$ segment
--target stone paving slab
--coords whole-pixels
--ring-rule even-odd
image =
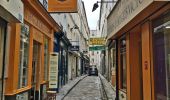
[[[65,95],[67,95],[72,88],[74,88],[75,85],[80,81],[88,75],[82,75],[84,76],[77,77],[77,78],[72,80],[69,82],[67,83],[69,84],[64,85],[59,91],[59,93],[57,93],[56,100],[62,100],[63,99]]]
[[[64,100],[102,100],[100,89],[101,88],[100,86],[101,82],[99,77],[95,76],[88,76],[81,81],[70,91],[68,95],[64,97]]]

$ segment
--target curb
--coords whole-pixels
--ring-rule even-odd
[[[101,80],[102,86],[103,84],[104,91],[108,100],[115,100],[116,95],[114,90],[111,85],[110,83],[109,85],[109,83],[100,73],[99,76]]]
[[[75,82],[75,84],[70,88],[65,92],[67,93],[64,93],[61,97],[60,95],[60,100],[63,100],[70,92],[78,83],[86,77],[88,76],[86,75],[82,76],[81,76],[80,80],[79,78],[77,82]],[[57,98],[57,97],[56,96],[56,98]]]

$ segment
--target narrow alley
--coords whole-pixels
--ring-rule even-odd
[[[0,100],[170,100],[170,0],[0,0]]]
[[[76,85],[64,99],[65,100],[102,100],[101,90],[102,86],[101,88],[101,83],[99,77],[93,76],[88,76],[86,77]]]

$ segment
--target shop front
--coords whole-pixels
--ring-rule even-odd
[[[56,22],[54,21],[43,7],[37,0],[32,0],[34,1],[23,1],[24,5],[24,20],[22,24],[18,23],[19,24],[12,24],[11,30],[10,51],[9,57],[10,56],[9,62],[8,77],[6,81],[5,94],[6,99],[4,100],[44,100],[47,98],[48,82],[49,72],[48,74],[49,66],[49,55],[53,50],[54,32],[58,32],[60,28]]]
[[[118,2],[108,18],[108,40],[114,40],[117,46],[116,47],[117,52],[116,53],[116,81],[117,79],[116,88],[117,99],[122,100],[168,100],[170,99],[169,72],[169,36],[170,32],[169,28],[170,16],[170,2],[165,0],[164,1],[148,0],[130,0],[124,5],[123,0],[118,1]],[[110,62],[114,62],[110,56]],[[120,13],[115,16],[116,12],[120,12]],[[112,49],[110,52],[111,53]]]
[[[59,53],[60,51],[59,56],[59,88],[60,88],[68,82],[68,56],[69,52],[68,49],[71,44],[70,42],[64,34],[64,32],[62,37],[62,39],[61,37],[59,44],[60,42],[60,48]]]
[[[23,4],[21,0],[16,0],[15,2],[13,1],[9,1],[1,0],[0,3],[0,99],[3,100],[5,99],[4,93],[5,95],[5,90],[6,82],[5,82],[8,77],[7,73],[8,69],[9,52],[10,40],[11,24],[12,23],[22,23],[23,21]],[[18,9],[19,8],[21,9]]]
[[[6,32],[7,22],[0,17],[0,98],[2,99],[4,94],[3,90],[4,90],[3,86],[4,88],[4,73],[5,69],[4,71],[5,67],[5,54],[6,46],[5,48],[6,44]]]

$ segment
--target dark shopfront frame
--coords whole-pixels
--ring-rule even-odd
[[[59,75],[60,80],[61,78],[61,83],[59,81],[60,84],[59,83],[59,88],[60,87],[66,84],[68,81],[68,56],[69,52],[68,49],[70,45],[71,47],[71,44],[67,37],[64,35],[63,35],[61,39],[60,37],[60,43],[59,41],[60,45],[60,49],[59,62],[60,63],[59,68],[59,72],[60,70]],[[61,84],[61,86],[60,85]]]
[[[5,60],[6,56],[5,58],[6,54],[5,56],[6,52],[6,41],[7,33],[6,35],[7,31],[6,33],[7,27],[7,22],[0,17],[0,29],[1,27],[3,31],[4,32],[0,34],[4,37],[0,37],[3,38],[4,38],[2,46],[3,46],[2,55],[2,69],[0,69],[1,70],[1,74],[0,78],[1,76],[0,82],[2,83],[0,83],[2,87],[0,88],[3,90],[0,90],[1,92],[0,96],[1,94],[0,99],[3,99],[4,95],[4,85],[5,71]]]
[[[54,36],[54,52],[58,52],[59,54],[59,58],[58,62],[59,60],[58,71],[58,87],[57,91],[59,91],[59,87],[60,88],[68,82],[68,52],[69,54],[68,49],[71,44],[67,38],[64,34],[63,32],[57,32]]]

